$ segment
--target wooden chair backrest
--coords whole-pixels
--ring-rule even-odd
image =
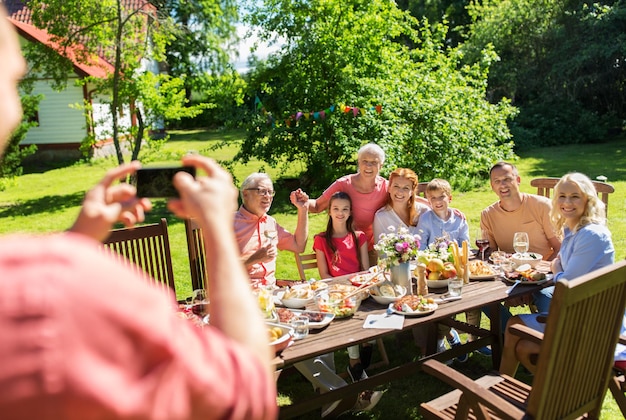
[[[194,219],[187,219],[184,221],[188,251],[192,286],[192,290],[200,289],[204,289],[207,282],[206,259],[206,252],[201,228]]]
[[[175,292],[175,287],[168,232],[167,220],[163,218],[158,223],[112,230],[108,238],[103,242],[103,246],[112,251],[114,255],[118,256],[120,261],[137,269],[138,273],[165,287],[166,286]]]
[[[575,418],[587,412],[594,412],[599,415],[607,389],[614,356],[614,350],[618,340],[626,303],[626,261],[622,261],[569,281],[561,280],[557,282],[552,300],[531,393],[528,398],[527,413],[531,418],[542,419]]]
[[[554,189],[560,178],[536,178],[531,180],[530,185],[533,187],[537,188],[537,195],[546,196],[544,197],[550,198]],[[610,184],[597,181],[592,181],[598,195],[605,205],[605,209],[608,215],[608,203],[609,195],[615,191],[614,187]]]
[[[317,258],[315,253],[309,254],[300,254],[296,253],[295,256],[297,266],[300,278],[300,280],[307,280],[305,270],[310,269],[317,269]]]
[[[419,182],[418,184],[417,191],[417,195],[422,197],[425,198],[426,198],[426,188],[428,184],[428,182]]]

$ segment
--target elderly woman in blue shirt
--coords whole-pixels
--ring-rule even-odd
[[[561,279],[570,280],[613,263],[615,253],[610,232],[606,226],[606,212],[604,204],[599,198],[591,180],[582,173],[569,173],[562,177],[556,185],[552,201],[551,220],[563,240],[558,256],[552,262],[551,267],[555,281]],[[541,331],[545,328],[545,323],[538,322],[538,315],[547,313],[554,291],[554,285],[541,290],[534,295],[536,305],[540,313],[519,315],[510,319],[507,325],[521,323]],[[519,338],[513,335],[506,335],[500,372],[513,375],[517,367],[517,360],[524,357],[523,353],[530,354],[534,351],[530,348],[525,352],[517,352],[517,357],[513,357]],[[530,365],[529,360],[520,360],[526,367]]]

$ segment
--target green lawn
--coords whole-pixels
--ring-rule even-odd
[[[27,167],[25,173],[0,194],[0,233],[31,232],[50,232],[62,230],[70,226],[79,209],[84,192],[101,178],[107,170],[116,164],[113,160],[102,160],[94,163],[59,164],[52,167]],[[616,259],[626,257],[626,156],[624,152],[624,139],[596,145],[576,145],[539,149],[522,155],[516,163],[520,170],[523,191],[534,192],[529,183],[532,178],[543,176],[559,176],[573,170],[585,173],[593,179],[604,174],[617,190],[609,199],[609,224],[616,249]],[[385,396],[373,412],[344,417],[381,419],[392,418],[420,418],[417,407],[419,402],[440,395],[446,387],[421,373],[388,385]],[[172,138],[160,151],[148,153],[151,162],[176,162],[181,155],[190,151],[198,152],[222,160],[228,160],[236,153],[243,131],[198,131],[172,132]],[[164,201],[157,201],[147,221],[152,222],[164,216],[168,219],[176,283],[179,297],[189,296],[190,291],[189,270],[183,223],[175,218],[166,210]],[[482,188],[464,193],[453,193],[452,205],[465,213],[472,233],[478,225],[480,211],[496,199],[486,179]],[[279,180],[276,186],[278,191],[271,214],[285,227],[291,230],[295,228],[296,213],[288,200],[288,191]],[[254,160],[246,165],[235,165],[234,176],[240,183],[250,172],[264,170],[276,181],[283,177],[294,177],[302,167],[294,162],[288,172],[280,172]],[[288,404],[291,398],[300,398],[310,391],[310,386],[296,374],[287,376],[280,381],[280,404]],[[411,359],[416,354],[411,338],[401,336],[387,340],[387,348],[392,361]],[[282,251],[279,255],[277,277],[282,278],[298,278],[293,255]],[[467,374],[478,377],[488,366],[488,359],[480,356],[472,356],[467,364],[455,366]],[[325,229],[327,218],[326,214],[310,215],[310,236]],[[608,396],[602,418],[622,418],[612,399]],[[231,141],[227,147],[215,151],[211,146],[224,139]],[[347,357],[338,352],[336,357],[338,365],[344,369]]]

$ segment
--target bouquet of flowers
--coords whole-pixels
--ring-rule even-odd
[[[451,243],[449,238],[443,237],[436,238],[434,242],[429,245],[427,249],[419,252],[418,255],[418,261],[425,263],[435,258],[440,259],[444,262],[454,262],[453,254],[450,249]]]
[[[416,235],[410,234],[407,228],[402,227],[397,230],[392,226],[388,226],[389,233],[384,233],[380,235],[378,243],[373,247],[379,252],[381,264],[387,268],[402,263],[407,262],[413,257],[417,255],[420,244],[420,236]]]

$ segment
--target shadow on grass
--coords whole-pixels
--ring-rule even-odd
[[[246,131],[242,129],[220,130],[209,130],[200,129],[196,130],[188,130],[182,131],[174,130],[169,132],[170,136],[168,142],[187,141],[205,142],[208,141],[237,141],[245,138]]]
[[[64,195],[46,196],[35,199],[22,201],[12,204],[0,209],[0,218],[5,217],[10,217],[29,216],[37,214],[42,214],[58,212],[62,210],[79,206],[82,202],[84,197],[84,193],[78,192],[71,194]]]
[[[35,159],[30,160],[28,159],[23,162],[23,174],[33,174],[44,173],[48,171],[53,170],[65,168],[73,166],[80,162],[80,159],[66,159],[58,158],[50,161],[34,160]]]

